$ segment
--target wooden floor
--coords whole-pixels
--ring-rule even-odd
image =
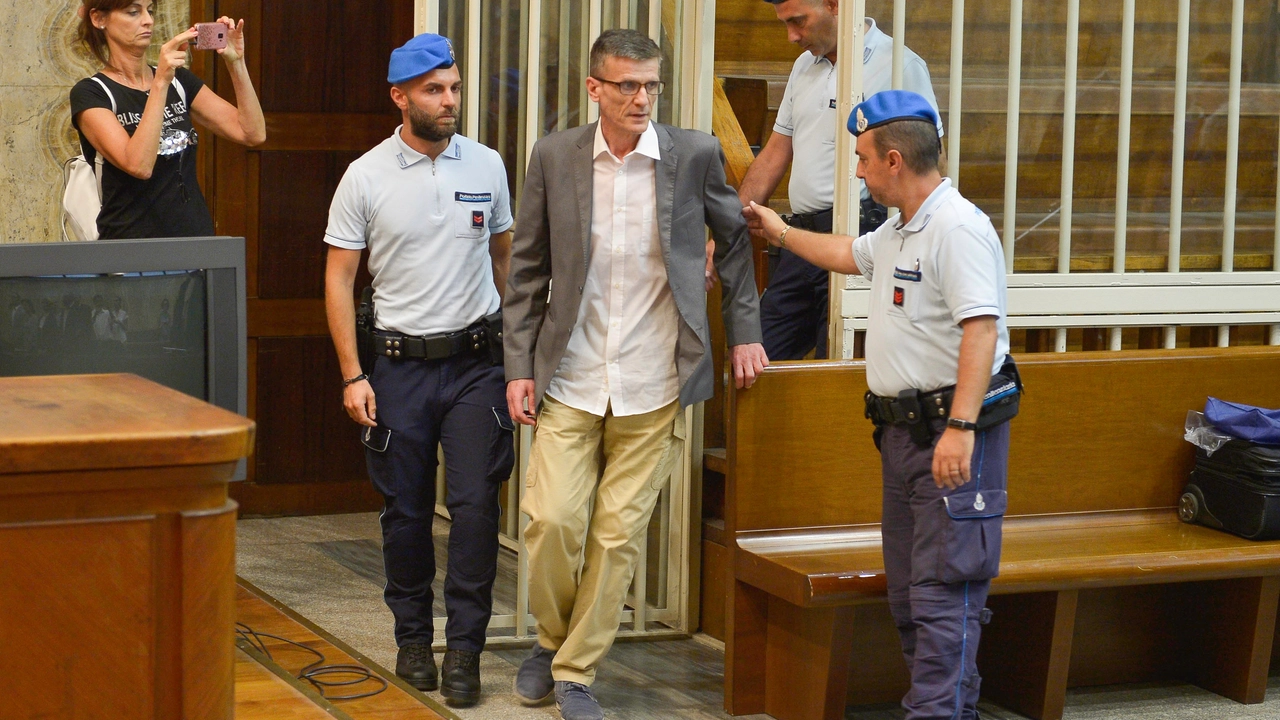
[[[439,706],[436,702],[404,684],[391,673],[274,602],[242,580],[237,588],[237,621],[257,632],[279,636],[301,643],[323,654],[326,664],[355,664],[363,666],[389,680],[385,691],[368,698],[328,701],[319,696],[312,685],[295,677],[299,670],[315,660],[314,656],[281,641],[267,638],[263,640],[271,656],[270,660],[244,645],[237,652],[236,675],[236,720],[303,720],[327,718],[331,720],[456,720],[456,716]],[[353,694],[376,690],[379,683],[369,680],[361,684],[332,689],[332,693]]]
[[[286,680],[276,674],[242,650],[237,650],[235,669],[235,716],[237,720],[332,720],[333,716],[323,707]]]

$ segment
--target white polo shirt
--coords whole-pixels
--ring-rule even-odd
[[[369,249],[368,266],[373,278],[376,325],[381,328],[416,336],[456,331],[499,309],[500,297],[494,284],[489,246],[490,233],[501,233],[513,226],[504,163],[496,151],[460,135],[454,135],[448,147],[434,161],[409,147],[401,138],[399,126],[392,136],[349,165],[332,200],[325,242],[336,247],[354,250]]]
[[[795,61],[777,116],[774,131],[793,138],[793,157],[789,188],[789,199],[793,213],[809,213],[832,209],[834,194],[835,144],[837,133],[845,131],[845,118],[840,118],[838,112],[836,68],[826,57],[816,57],[808,50]],[[877,28],[874,19],[868,18],[869,28],[865,34],[864,53],[864,98],[891,88],[893,40]],[[904,49],[903,88],[924,96],[936,111],[937,104],[926,63],[908,47]],[[862,198],[869,196],[862,186]]]
[[[998,372],[1010,347],[1006,321],[1006,272],[1002,245],[988,217],[951,187],[950,179],[944,179],[904,227],[899,212],[878,229],[855,240],[851,248],[860,271],[872,283],[866,343],[866,363],[869,389],[877,395],[891,397],[911,387],[926,392],[956,384],[962,331],[959,322],[965,319],[982,316],[997,316],[998,339],[991,374]]]

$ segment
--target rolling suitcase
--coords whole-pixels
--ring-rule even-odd
[[[1280,446],[1262,445],[1234,438],[1211,455],[1198,447],[1195,465],[1179,505],[1179,515],[1183,521],[1220,529],[1248,539],[1267,540],[1280,538]]]

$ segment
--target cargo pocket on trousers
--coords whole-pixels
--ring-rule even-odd
[[[685,415],[683,410],[678,410],[673,425],[671,436],[651,478],[651,488],[660,490],[666,485],[677,463],[683,455],[686,436]]]
[[[1007,496],[1005,490],[991,489],[955,493],[939,500],[944,513],[941,519],[944,525],[938,559],[937,578],[944,584],[993,579],[998,575],[1001,549],[1002,523],[1007,504]]]
[[[491,482],[500,483],[509,478],[515,463],[514,436],[515,426],[509,415],[507,407],[493,407],[492,412],[495,422],[492,432],[492,437],[489,449],[490,460],[488,478]]]

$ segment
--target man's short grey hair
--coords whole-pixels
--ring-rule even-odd
[[[624,58],[639,61],[661,58],[660,48],[650,37],[634,29],[611,29],[601,34],[592,45],[590,56],[590,74],[597,78],[603,70],[603,65],[607,57]]]
[[[875,127],[874,142],[878,155],[883,158],[891,150],[896,150],[901,154],[905,166],[917,175],[924,175],[939,168],[941,148],[937,127],[931,122],[912,120],[902,120]]]

